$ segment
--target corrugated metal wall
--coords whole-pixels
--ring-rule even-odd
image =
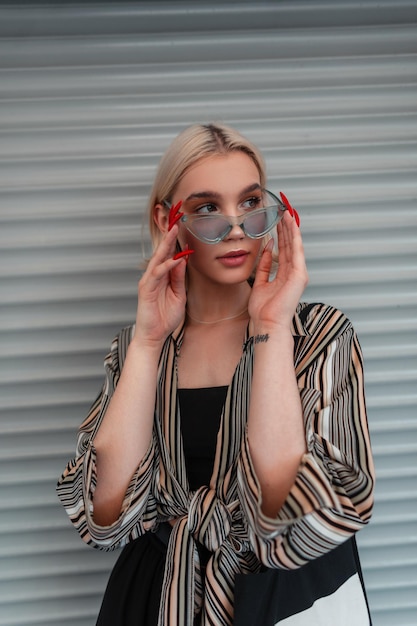
[[[311,278],[305,299],[326,301],[344,309],[355,323],[365,353],[369,412],[378,478],[374,522],[358,537],[375,626],[417,625],[417,314],[417,173],[417,2],[413,0],[287,2],[13,3],[0,5],[0,290],[0,396],[0,626],[92,626],[114,556],[86,549],[71,528],[55,496],[55,481],[74,450],[75,431],[102,382],[102,360],[116,329],[134,319],[138,267],[142,253],[142,211],[158,159],[173,135],[193,121],[221,120],[236,126],[263,148],[268,164],[270,189],[285,191],[300,211]]]

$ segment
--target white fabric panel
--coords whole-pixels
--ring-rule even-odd
[[[417,624],[417,385],[417,174],[417,0],[234,2],[172,2],[53,3],[21,2],[0,5],[0,464],[0,626],[92,626],[115,554],[102,554],[85,547],[70,526],[55,495],[55,480],[74,451],[75,432],[102,383],[102,361],[116,330],[134,319],[139,264],[149,247],[142,213],[158,159],[172,137],[190,122],[220,120],[236,126],[264,149],[272,192],[284,191],[300,212],[311,277],[304,299],[327,302],[342,308],[354,322],[364,349],[370,423],[378,477],[375,512],[371,525],[358,538],[375,626],[409,626]]]
[[[308,625],[327,626],[353,626],[369,626],[369,615],[365,600],[363,599],[361,583],[358,575],[356,574],[349,579],[334,593],[319,599],[310,607],[300,613],[291,616],[279,622],[274,626],[304,626]]]

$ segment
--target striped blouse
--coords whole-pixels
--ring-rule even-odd
[[[86,419],[80,427],[76,457],[70,461],[58,483],[58,494],[72,522],[85,542],[97,548],[109,550],[122,546],[169,519],[178,519],[170,535],[163,583],[159,621],[159,626],[191,626],[195,612],[202,610],[202,625],[230,626],[233,622],[234,584],[237,574],[255,574],[265,567],[286,570],[294,570],[339,546],[369,521],[372,512],[374,475],[365,404],[362,353],[351,322],[340,311],[322,304],[308,305],[300,303],[293,320],[294,362],[303,410],[307,451],[301,461],[295,482],[278,516],[271,518],[262,513],[260,488],[251,459],[246,428],[250,399],[253,362],[253,338],[247,333],[241,357],[228,390],[221,420],[211,483],[191,492],[187,480],[178,409],[176,361],[184,334],[184,324],[165,341],[159,361],[153,438],[127,489],[119,518],[110,526],[100,527],[93,521],[93,501],[96,482],[96,456],[94,438],[119,379],[133,327],[124,328],[115,339],[105,360],[105,383]],[[203,581],[196,541],[205,545],[212,554]],[[277,389],[277,401],[282,390]]]

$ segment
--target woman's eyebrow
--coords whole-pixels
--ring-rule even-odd
[[[210,191],[206,191],[194,192],[187,197],[185,201],[189,201],[195,199],[205,199],[209,198],[217,200],[221,199],[221,194],[214,191]],[[242,190],[239,195],[244,195],[254,191],[261,190],[261,185],[258,183],[253,183],[247,187]]]
[[[220,199],[222,195],[217,192],[211,191],[201,191],[199,192],[195,192],[191,194],[186,198],[185,202],[195,199],[208,199],[206,198]]]
[[[262,190],[260,183],[254,183],[251,185],[242,190],[241,195],[245,195],[246,194],[254,191],[258,191]]]

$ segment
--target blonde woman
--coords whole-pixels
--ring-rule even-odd
[[[80,535],[88,544],[106,550],[124,547],[107,586],[97,625],[102,626],[284,625],[293,626],[363,626],[371,624],[353,535],[369,521],[373,502],[373,468],[366,415],[361,352],[352,324],[340,311],[325,305],[299,303],[308,280],[298,216],[285,197],[266,190],[265,168],[258,148],[234,130],[220,124],[191,125],[172,142],[160,163],[149,201],[149,221],[155,250],[139,283],[136,324],[119,332],[105,361],[106,376],[103,388],[80,429],[76,457],[70,461],[58,484],[58,493]],[[278,269],[272,276],[274,232],[278,243]]]

